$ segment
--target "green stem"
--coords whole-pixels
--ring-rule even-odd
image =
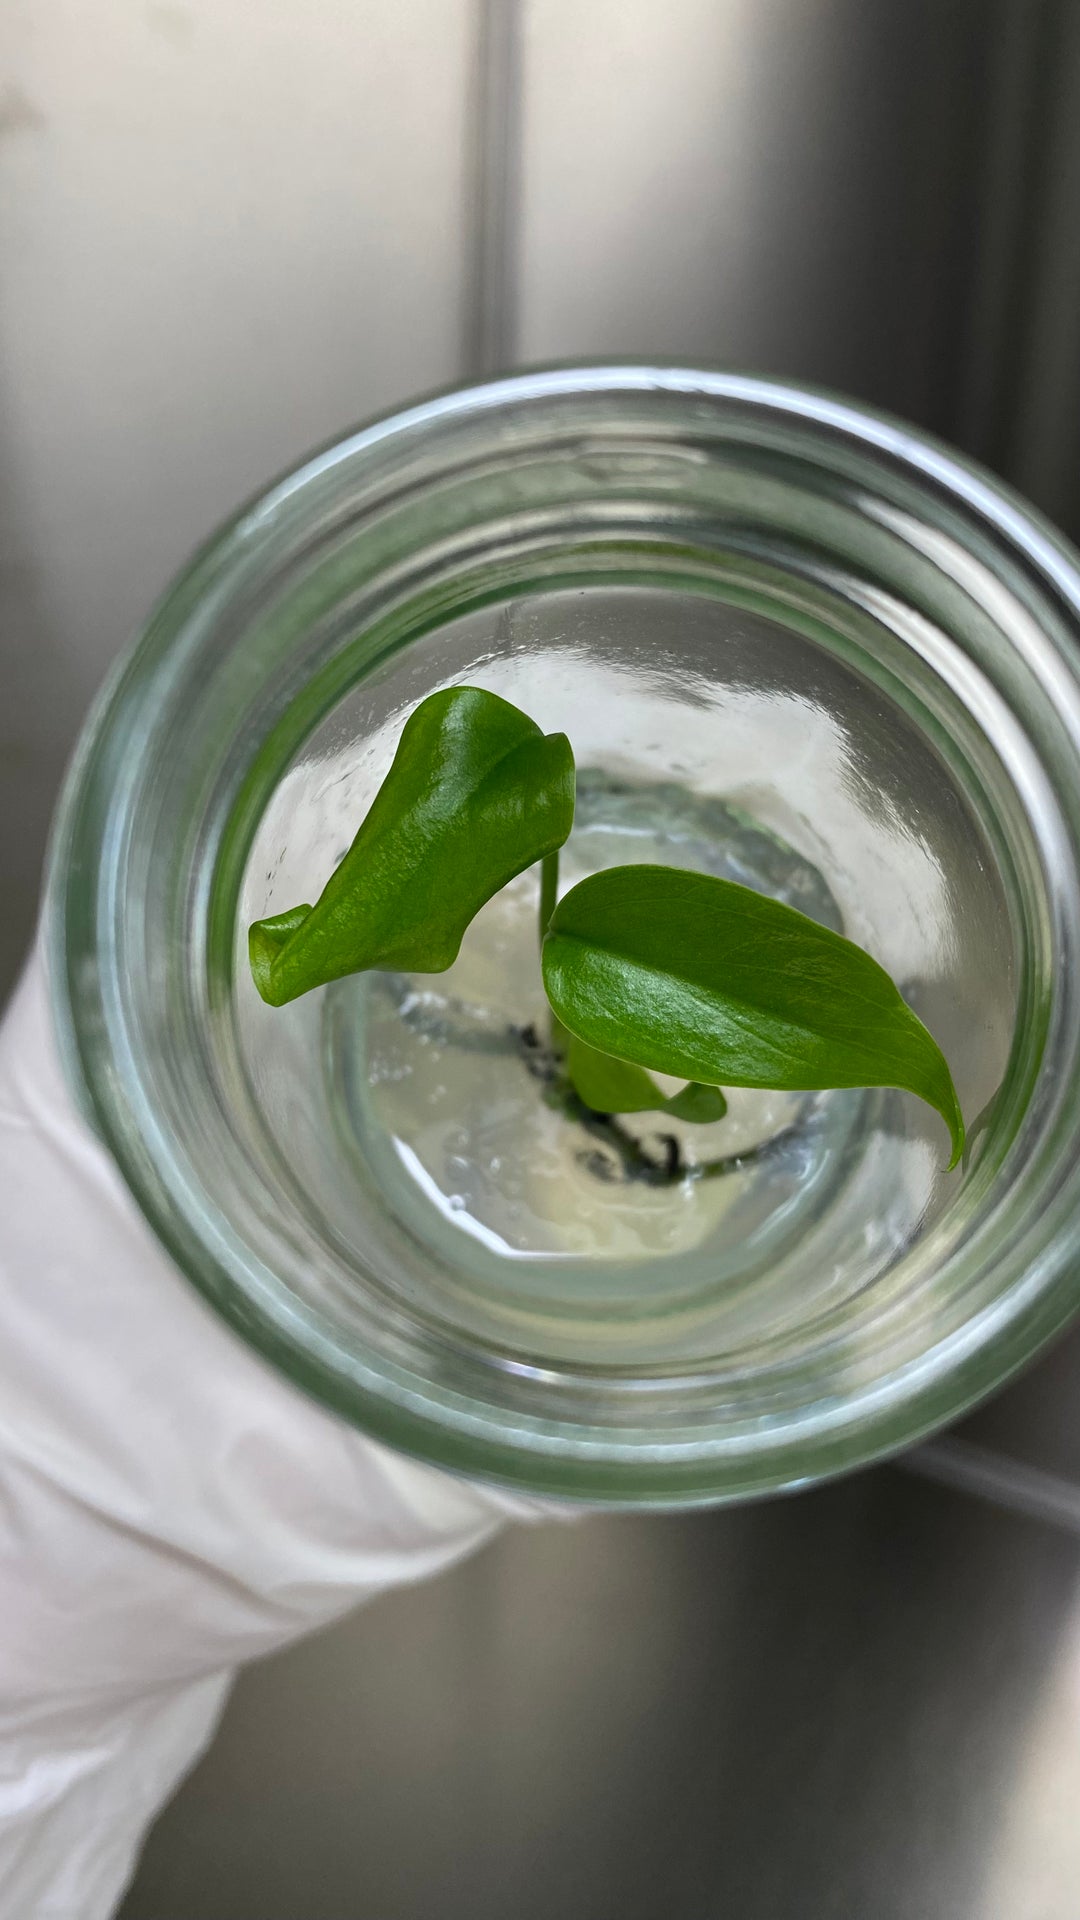
[[[555,850],[542,858],[541,869],[539,915],[538,934],[541,945],[557,902],[559,871],[559,851]]]
[[[527,1071],[543,1086],[545,1101],[609,1150],[607,1159],[602,1155],[578,1156],[600,1179],[611,1180],[613,1162],[625,1179],[657,1187],[669,1187],[691,1180],[719,1178],[765,1161],[786,1144],[796,1130],[796,1124],[755,1145],[689,1168],[683,1158],[676,1135],[659,1132],[655,1136],[663,1152],[659,1159],[613,1114],[601,1113],[589,1107],[578,1094],[564,1071],[561,1048],[542,1042],[534,1025],[521,1029],[511,1029]]]
[[[542,944],[557,902],[559,874],[559,850],[555,851],[543,857],[541,865],[540,896],[538,928],[539,944]],[[556,1052],[565,1054],[568,1035],[549,1004],[548,1015],[548,1044]]]

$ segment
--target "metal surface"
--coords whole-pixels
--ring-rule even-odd
[[[611,354],[739,365],[835,386],[915,420],[985,460],[1080,537],[1080,112],[1080,7],[1070,0],[795,0],[557,0],[522,0],[526,25],[518,356],[526,360]]]
[[[520,139],[523,82],[521,36],[521,9],[516,0],[474,0],[475,36],[475,66],[470,117],[471,183],[466,220],[467,298],[462,373],[470,379],[480,379],[512,368],[517,334],[518,263],[517,248],[520,223]]]
[[[468,288],[463,236],[468,188],[468,125],[475,30],[471,0],[318,0],[94,0],[4,0],[0,10],[0,554],[0,997],[10,980],[32,926],[41,854],[59,772],[89,697],[175,570],[221,519],[268,478],[361,418],[460,375]]]
[[[1076,1920],[1080,1863],[1080,1551],[1075,1538],[886,1470],[790,1501],[707,1516],[598,1519],[511,1536],[431,1589],[392,1597],[242,1678],[218,1741],[154,1833],[122,1920],[497,1920],[613,1920]]]
[[[957,1431],[964,1440],[982,1449],[1002,1453],[1025,1467],[1060,1477],[1080,1493],[1080,1328],[1074,1323],[1072,1329],[1034,1366],[965,1421]]]
[[[31,927],[41,847],[60,765],[89,693],[176,563],[249,488],[359,415],[492,363],[597,353],[735,362],[833,385],[909,415],[985,459],[1080,535],[1080,9],[1073,0],[509,0],[259,0],[7,0],[0,17],[0,994]],[[778,1505],[712,1516],[602,1520],[512,1537],[437,1586],[396,1597],[242,1677],[216,1746],[153,1835],[125,1920],[550,1920],[1075,1920],[1080,1910],[1080,1495],[1080,1334],[912,1465],[982,1496],[975,1500],[890,1470]]]
[[[962,1431],[945,1434],[906,1453],[899,1463],[904,1469],[933,1482],[995,1503],[1016,1514],[1080,1535],[1080,1486],[1059,1472],[1045,1470],[1012,1457],[1008,1452],[984,1447],[965,1437]]]
[[[996,111],[995,74],[1002,19],[1014,9],[982,0],[770,0],[596,0],[583,10],[572,0],[532,0],[526,8],[529,106],[524,125],[522,356],[528,359],[613,351],[746,366],[837,386],[941,430],[952,413],[960,342],[975,295],[976,244],[994,211],[983,204],[984,150]]]

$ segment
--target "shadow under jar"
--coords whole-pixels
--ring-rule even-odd
[[[312,1393],[370,1432],[451,1468],[595,1502],[707,1503],[807,1481],[899,1448],[969,1406],[1033,1353],[1080,1304],[1077,955],[1080,932],[1080,564],[1050,528],[987,476],[910,430],[828,396],[734,375],[617,367],[533,374],[438,398],[362,430],[281,481],[216,537],[175,584],[101,698],[69,779],[53,846],[50,929],[55,994],[71,1072],[139,1204],[183,1271],[246,1338]],[[452,968],[441,976],[359,975],[275,1010],[260,1001],[245,964],[248,921],[317,897],[379,788],[408,712],[436,687],[487,686],[572,741],[580,773],[576,826],[563,856],[563,885],[604,866],[647,859],[710,871],[783,897],[864,945],[886,967],[947,1054],[970,1130],[968,1159],[950,1174],[945,1128],[927,1106],[894,1090],[785,1096],[733,1089],[727,1118],[702,1129],[637,1115],[618,1139],[568,1118],[544,1078],[546,1012],[536,951],[537,874],[524,874],[478,915]]]

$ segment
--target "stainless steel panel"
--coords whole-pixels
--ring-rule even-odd
[[[714,1515],[602,1519],[510,1537],[433,1588],[392,1597],[242,1678],[217,1744],[158,1824],[122,1920],[441,1920],[511,1915],[517,1920],[660,1920],[1075,1920],[1080,1871],[1080,1550],[1075,1539],[884,1470],[796,1500]]]
[[[903,0],[713,0],[599,0],[582,10],[571,0],[532,0],[527,12],[522,228],[522,353],[525,358],[619,352],[739,364],[832,384],[918,418],[927,416],[949,355],[970,255],[968,218],[977,186],[984,126],[991,111],[997,9],[981,0],[943,6]]]
[[[524,359],[625,355],[735,364],[834,386],[929,426],[988,461],[1080,535],[1080,113],[1080,8],[1067,0],[776,0],[591,0],[528,0],[526,18],[518,351]]]
[[[221,517],[284,465],[368,413],[456,376],[461,366],[465,292],[466,120],[474,34],[469,0],[411,0],[406,8],[369,0],[145,0],[9,0],[0,11],[0,831],[5,910],[0,919],[0,993],[29,929],[41,846],[60,764],[90,691],[173,571]]]

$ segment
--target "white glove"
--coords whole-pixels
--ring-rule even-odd
[[[386,1588],[440,1571],[489,1538],[505,1517],[536,1518],[551,1507],[467,1484],[388,1452],[319,1408],[243,1346],[177,1273],[141,1218],[109,1157],[74,1110],[55,1054],[42,961],[32,959],[0,1031],[0,1920],[103,1920],[121,1899],[147,1825],[211,1738],[236,1664],[289,1641]]]

